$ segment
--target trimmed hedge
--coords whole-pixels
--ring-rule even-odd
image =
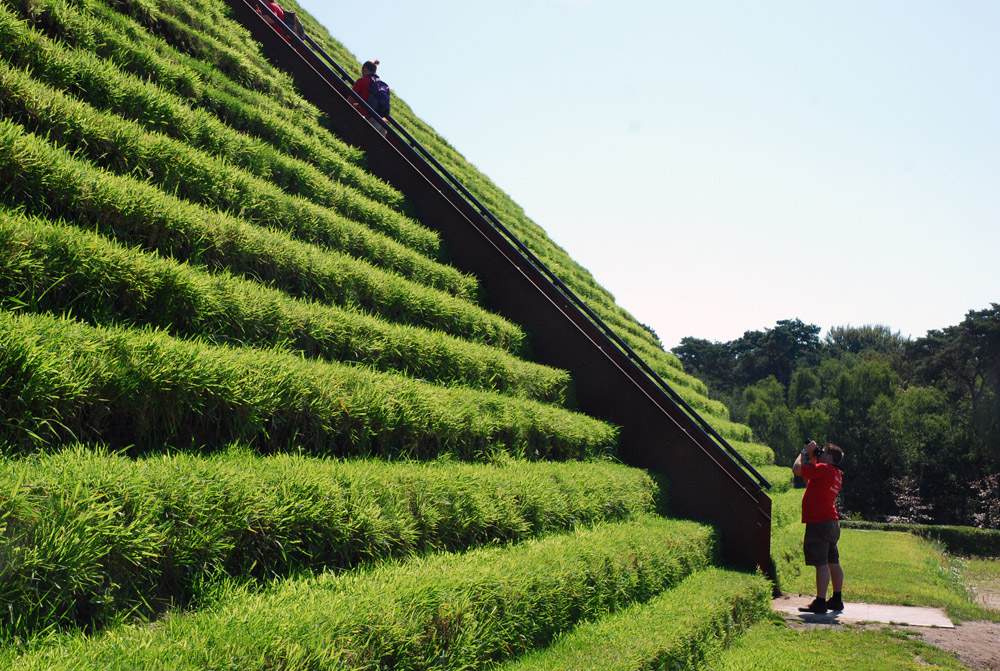
[[[654,510],[658,488],[643,471],[607,463],[510,463],[499,466],[393,464],[384,462],[339,462],[291,456],[261,458],[238,451],[215,457],[169,456],[136,461],[78,447],[55,455],[4,463],[0,475],[0,526],[0,555],[9,558],[0,568],[0,640],[69,627],[97,628],[127,614],[148,616],[170,605],[186,605],[200,585],[221,576],[265,580],[307,569],[344,569],[375,560],[443,550],[454,551],[485,544],[515,541],[603,521],[623,520]]]
[[[306,197],[322,205],[337,207],[358,198],[358,193],[332,180],[313,165],[282,153],[269,144],[229,127],[207,110],[191,108],[181,99],[138,77],[122,72],[111,62],[83,49],[73,49],[45,37],[9,11],[5,5],[0,2],[0,56],[31,72],[32,76],[56,88],[72,91],[98,109],[109,111],[141,124],[149,131],[162,133],[231,162],[257,176],[272,182],[289,193]],[[397,226],[406,237],[407,244],[428,254],[439,253],[439,239],[437,234],[385,206],[380,212],[388,225]],[[369,197],[376,197],[359,183],[354,185]],[[368,179],[384,187],[383,183],[367,173],[361,173]],[[367,223],[374,226],[379,218],[374,216]]]
[[[1000,529],[991,529],[952,525],[933,525],[909,523],[885,523],[856,520],[842,520],[841,527],[865,530],[894,531],[906,532],[942,543],[949,552],[960,555],[984,557],[1000,557]]]
[[[505,351],[455,338],[440,332],[391,323],[363,313],[291,298],[282,292],[227,273],[209,273],[202,269],[121,246],[99,235],[70,226],[11,213],[0,207],[0,307],[59,313],[66,311],[92,324],[122,323],[160,327],[175,335],[204,337],[214,342],[264,347],[281,346],[330,361],[361,363],[446,385],[464,385],[562,405],[569,401],[571,378],[565,371],[518,359]]]
[[[137,124],[97,110],[33,79],[23,71],[12,69],[0,60],[0,114],[116,174],[138,176],[165,192],[212,209],[222,210],[251,224],[283,230],[294,238],[346,253],[463,298],[475,299],[479,290],[475,278],[439,263],[394,239],[303,198],[289,195],[277,187],[223,161],[166,136],[146,132]]]
[[[442,555],[343,576],[289,581],[268,592],[234,597],[206,611],[170,616],[152,626],[111,628],[98,638],[74,637],[14,660],[13,669],[62,669],[111,671],[137,668],[282,670],[363,669],[479,669],[546,643],[576,624],[659,594],[712,561],[712,531],[695,523],[646,517],[631,523],[601,525],[592,529],[504,548],[476,550],[462,555]]]
[[[160,332],[90,327],[76,322],[44,316],[13,316],[0,312],[0,433],[0,444],[7,441],[14,450],[29,451],[75,440],[104,442],[114,448],[157,449],[166,444],[185,447],[243,441],[264,452],[295,450],[321,455],[425,458],[448,454],[465,459],[488,459],[500,453],[531,459],[569,459],[603,455],[616,444],[617,429],[590,417],[541,403],[471,389],[439,387],[394,374],[376,372],[360,367],[313,361],[282,351],[227,347],[174,339]]]
[[[502,671],[638,671],[645,669],[699,669],[751,625],[765,617],[770,611],[771,584],[763,577],[709,568],[688,577],[678,586],[647,603],[634,605],[620,612],[580,626],[561,638],[552,646],[502,667]]]
[[[124,243],[216,269],[223,269],[268,283],[293,295],[372,312],[394,321],[443,330],[464,338],[517,352],[525,334],[514,324],[466,301],[346,255],[295,240],[281,232],[253,226],[231,216],[183,201],[143,182],[102,171],[31,134],[7,120],[0,120],[0,201],[23,206],[29,211],[51,217],[64,217],[80,227],[93,228]]]

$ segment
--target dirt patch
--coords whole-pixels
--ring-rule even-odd
[[[907,628],[908,632],[918,634],[922,640],[934,646],[956,654],[964,664],[977,671],[1000,671],[1000,623],[977,621],[969,621],[958,625],[953,629],[921,628]]]

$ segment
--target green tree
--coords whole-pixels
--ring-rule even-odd
[[[904,337],[897,331],[893,331],[889,326],[873,324],[858,326],[832,326],[824,339],[824,346],[834,355],[845,353],[859,354],[865,351],[873,351],[883,354],[899,356],[904,352],[908,339]]]
[[[747,422],[756,437],[771,446],[775,451],[778,463],[791,464],[801,447],[802,442],[795,416],[788,408],[785,401],[785,389],[774,376],[770,376],[745,389],[744,396]]]

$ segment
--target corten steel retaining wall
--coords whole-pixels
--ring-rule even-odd
[[[530,335],[532,352],[538,361],[569,370],[573,376],[577,402],[582,411],[621,426],[619,457],[627,464],[666,475],[670,482],[669,498],[672,513],[713,524],[721,535],[723,560],[736,567],[759,568],[774,578],[770,555],[771,501],[762,488],[631,360],[539,271],[519,250],[397,135],[384,136],[353,107],[351,88],[300,42],[293,46],[256,12],[257,0],[226,0],[236,20],[249,30],[271,63],[292,76],[302,95],[326,115],[330,129],[342,140],[366,150],[368,170],[403,192],[423,224],[439,230],[451,263],[479,278],[487,307],[524,326]]]

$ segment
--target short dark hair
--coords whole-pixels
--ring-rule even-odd
[[[380,64],[380,60],[371,60],[363,63],[362,67],[362,71],[374,74],[376,73],[378,65]]]
[[[831,443],[827,443],[824,449],[824,451],[830,454],[833,460],[833,465],[839,466],[844,458],[844,450],[836,444]]]

